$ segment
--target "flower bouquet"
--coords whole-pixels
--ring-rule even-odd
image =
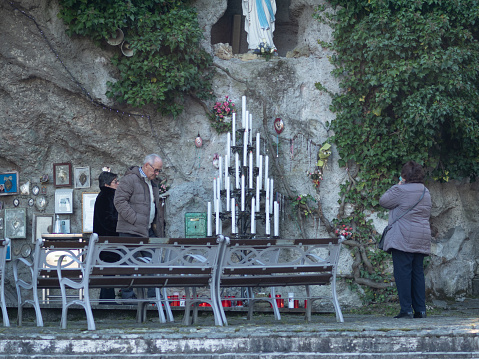
[[[233,101],[228,97],[230,96],[225,96],[225,101],[217,101],[213,107],[212,125],[218,133],[223,133],[228,132],[231,128],[231,117],[236,111],[235,105]]]
[[[351,239],[353,236],[352,227],[349,227],[345,225],[340,225],[335,231],[336,235],[340,236],[344,236],[347,239]]]
[[[308,172],[308,175],[311,179],[315,188],[319,188],[320,186],[320,184],[323,179],[322,175],[322,171],[319,169],[315,169],[314,172]]]
[[[165,179],[166,180],[162,180],[159,185],[159,193],[160,197],[168,192],[170,188],[171,187],[167,185],[167,180]]]
[[[253,52],[254,53],[258,55],[262,56],[266,58],[266,60],[269,60],[272,56],[277,54],[277,50],[276,48],[269,45],[266,41],[266,39],[263,39],[263,40]]]

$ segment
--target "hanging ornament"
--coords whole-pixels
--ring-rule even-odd
[[[274,128],[278,135],[282,133],[284,129],[284,123],[281,118],[276,118],[274,121]]]
[[[279,134],[281,134],[284,129],[284,123],[281,118],[276,118],[274,121],[274,128],[277,133],[276,143],[277,145],[277,150],[276,157],[279,157]]]
[[[202,137],[201,139],[199,132],[197,136],[195,139],[195,146],[198,148],[202,147]]]

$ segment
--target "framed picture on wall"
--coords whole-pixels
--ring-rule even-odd
[[[73,170],[74,176],[74,188],[90,188],[91,184],[90,183],[90,167],[88,166],[86,167],[74,167],[74,172]]]
[[[73,189],[56,189],[55,192],[55,213],[58,214],[72,214],[73,212]]]
[[[54,228],[54,214],[45,214],[33,213],[32,234],[32,243],[35,243],[36,239],[41,238],[43,234],[48,233],[52,233]]]
[[[6,238],[14,239],[17,238],[26,238],[26,208],[6,208],[4,216],[4,233]]]
[[[53,165],[54,181],[54,186],[57,187],[71,187],[72,185],[72,167],[71,163],[54,163]]]
[[[83,192],[82,195],[82,233],[93,233],[93,221],[94,207],[96,199],[98,192]]]
[[[16,171],[11,171],[7,172],[0,172],[0,196],[9,195],[13,195],[18,194],[19,188],[19,179],[18,172]]]

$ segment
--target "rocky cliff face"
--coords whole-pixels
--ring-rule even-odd
[[[66,36],[64,24],[57,18],[58,4],[56,0],[23,0],[14,3],[0,1],[0,170],[15,170],[19,172],[20,183],[40,184],[40,176],[48,174],[50,181],[42,185],[48,204],[42,211],[28,204],[30,198],[37,199],[31,194],[0,197],[4,208],[13,208],[13,200],[17,198],[27,214],[27,239],[14,239],[12,248],[13,258],[21,256],[20,249],[31,242],[32,234],[31,223],[34,213],[54,213],[53,163],[71,162],[72,166],[90,166],[91,188],[73,190],[73,214],[60,216],[70,220],[71,232],[82,232],[81,193],[99,191],[97,179],[103,165],[122,175],[128,166],[140,164],[146,154],[157,153],[164,158],[164,174],[171,188],[167,202],[167,235],[171,237],[185,236],[185,213],[206,211],[207,202],[213,197],[213,178],[218,174],[213,162],[215,154],[224,155],[227,135],[219,135],[211,127],[203,107],[190,99],[185,99],[185,112],[177,118],[163,117],[150,108],[137,109],[121,107],[105,97],[106,81],[114,81],[116,72],[110,63],[110,57],[120,49],[105,44],[98,48],[87,39]],[[330,76],[329,53],[318,46],[317,39],[330,41],[331,29],[317,23],[311,16],[317,0],[292,0],[280,6],[287,12],[278,28],[278,43],[297,50],[289,54],[296,57],[278,56],[269,61],[244,54],[225,60],[215,56],[217,71],[214,81],[215,97],[221,99],[228,94],[240,107],[242,95],[247,96],[248,109],[253,115],[253,131],[260,132],[264,143],[263,152],[271,158],[270,170],[275,180],[275,188],[284,195],[315,194],[320,199],[326,217],[331,220],[337,215],[339,184],[345,181],[347,169],[338,167],[335,148],[326,167],[319,196],[315,191],[306,173],[314,169],[315,156],[320,145],[331,135],[326,124],[335,117],[329,110],[330,96],[315,89],[314,83],[320,81],[331,91],[339,91],[337,80]],[[437,231],[427,276],[429,293],[433,296],[461,297],[472,294],[477,269],[478,185],[465,182],[452,182],[444,185],[430,183],[434,206],[432,221]],[[205,32],[204,46],[213,53],[212,28],[228,9],[227,0],[196,0],[199,18]],[[281,227],[281,236],[298,237],[298,223],[291,214],[290,205],[286,200]],[[305,236],[327,236],[323,226],[313,215],[304,225]],[[360,302],[344,285],[341,296],[343,303],[354,305]],[[346,249],[342,253],[342,274],[351,271],[351,257]],[[278,137],[273,129],[273,119],[281,117],[285,124],[285,131]],[[10,301],[16,301],[11,278],[7,293]],[[193,142],[199,132],[203,140],[203,146],[197,149]],[[387,223],[374,217],[380,231]]]

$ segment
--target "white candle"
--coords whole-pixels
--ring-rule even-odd
[[[228,156],[230,155],[231,151],[231,134],[232,133],[228,132],[227,137],[227,142],[225,152],[226,152],[225,155]]]
[[[269,211],[270,201],[269,196],[270,198],[269,185],[270,184],[269,179],[267,180],[265,180],[265,211],[266,215],[269,215]]]
[[[226,202],[227,206],[226,211],[229,211],[230,209],[230,198],[231,200],[230,192],[230,188],[231,184],[229,176],[228,175],[225,179],[225,183],[227,198]]]
[[[274,201],[274,236],[277,237],[279,236],[279,203],[276,201]]]
[[[217,199],[219,200],[221,199],[220,188],[220,178],[217,178],[217,192],[216,190]],[[219,210],[221,211],[221,207]]]
[[[253,189],[253,155],[252,151],[250,151],[249,156],[249,188],[252,189]]]
[[[252,144],[252,131],[253,133],[252,128],[252,114],[250,114],[249,117],[249,124],[248,128],[249,132],[249,143]]]
[[[236,113],[233,113],[232,124],[232,146],[235,146],[236,136]]]
[[[265,204],[266,209],[265,210],[266,216],[265,233],[268,237],[269,236],[271,232],[270,231],[270,224],[269,207],[269,201],[270,200],[266,199]]]
[[[223,186],[222,184],[223,172],[223,160],[222,156],[219,156],[219,161],[218,176],[219,184],[218,189],[221,190]],[[218,191],[218,198],[220,198],[220,194]]]
[[[219,200],[217,199],[215,200],[216,206],[216,212],[215,210],[216,218],[216,228],[215,226],[216,231],[216,235],[219,235],[220,233],[220,226],[219,209]]]
[[[230,155],[226,155],[225,158],[225,162],[224,179],[226,184],[227,177],[229,177],[229,165],[230,159],[229,161]],[[226,190],[226,186],[225,184],[225,188]]]
[[[246,166],[247,164],[247,152],[248,136],[247,132],[245,129],[243,136],[243,166]]]
[[[270,213],[274,213],[272,212],[273,210],[274,192],[274,180],[272,177],[270,180]]]
[[[256,167],[260,167],[260,134],[261,133],[257,132],[256,137]]]
[[[208,237],[212,236],[212,209],[211,202],[208,202],[207,205],[207,235]]]
[[[240,188],[239,169],[239,155],[236,151],[235,156],[235,188],[238,189]]]
[[[241,211],[245,211],[245,177],[243,173],[241,176]]]
[[[256,200],[255,202],[256,206],[255,211],[258,212],[260,211],[260,187],[261,181],[259,176],[257,176],[256,179]]]
[[[255,234],[256,230],[255,217],[255,212],[254,208],[256,207],[255,204],[255,199],[256,198],[252,197],[251,202],[251,234]]]
[[[264,185],[266,190],[267,181],[269,181],[268,174],[269,174],[268,172],[269,160],[269,156],[266,156],[265,159],[265,165],[264,182],[265,180]]]
[[[214,178],[213,187],[213,196],[214,210],[216,213],[216,202],[217,196],[216,192],[217,188],[216,178]]]
[[[245,123],[246,107],[246,96],[242,96],[242,127],[245,128]]]
[[[232,220],[231,225],[231,230],[233,234],[237,233],[236,230],[236,218],[235,213],[236,215],[235,199],[233,199],[235,198],[231,199],[231,216]]]
[[[259,176],[258,174],[259,180],[259,189],[261,190],[263,187],[263,176],[262,178],[263,171],[262,166],[263,168],[263,157],[261,154],[259,157]]]

